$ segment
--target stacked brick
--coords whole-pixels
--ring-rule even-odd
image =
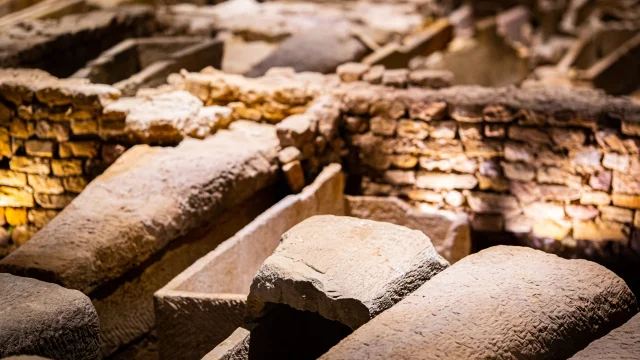
[[[104,105],[118,97],[120,92],[108,86],[89,84],[83,81],[57,79],[42,71],[9,69],[0,72],[0,154],[3,159],[0,163],[0,222],[3,226],[0,232],[0,256],[6,255],[11,249],[25,242],[35,231],[43,226],[71,201],[104,166],[106,162],[111,162],[125,149],[118,145],[103,145],[99,136],[98,119]]]
[[[509,88],[452,87],[436,90],[412,88],[400,89],[349,81],[330,91],[334,100],[340,103],[332,143],[344,142],[345,146],[330,159],[311,152],[315,140],[320,134],[318,120],[304,122],[298,114],[277,124],[282,147],[281,162],[295,164],[282,168],[298,177],[313,178],[308,163],[318,162],[320,166],[341,156],[351,178],[360,178],[361,192],[366,195],[399,196],[426,211],[450,210],[469,212],[474,230],[482,232],[509,232],[543,247],[560,245],[570,250],[576,248],[576,239],[588,242],[611,241],[626,246],[640,224],[640,106],[627,99],[608,97],[596,91],[545,87]],[[326,107],[320,118],[334,119],[335,107]],[[298,159],[302,165],[303,174],[299,175]],[[309,118],[312,107],[303,115]]]
[[[437,91],[421,90],[396,91],[369,87],[342,92],[343,120],[347,143],[359,156],[358,168],[350,172],[362,174],[362,192],[369,195],[395,195],[403,197],[425,209],[463,210],[471,214],[473,229],[480,231],[533,234],[535,238],[557,240],[570,247],[578,240],[600,241],[609,240],[628,244],[633,227],[640,226],[640,106],[624,99],[609,98],[595,91],[548,88],[521,88],[485,89],[473,87],[450,88]]]
[[[454,79],[454,75],[451,71],[445,70],[438,70],[420,69],[414,70],[401,68],[399,69],[388,69],[381,65],[370,65],[363,63],[354,63],[352,62],[343,64],[337,68],[336,72],[340,79],[344,83],[350,83],[360,81],[375,85],[380,85],[397,88],[415,87],[422,88],[430,88],[437,89],[451,86]]]

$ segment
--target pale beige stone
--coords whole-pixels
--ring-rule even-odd
[[[365,73],[370,70],[370,65],[361,63],[350,62],[337,66],[336,73],[340,78],[344,82],[354,82],[360,80]]]
[[[558,220],[547,219],[535,222],[532,229],[534,234],[539,237],[546,238],[557,240],[562,240],[568,235],[572,228],[570,221]]]
[[[579,171],[585,173],[590,174],[601,168],[600,162],[602,158],[602,154],[593,146],[589,146],[587,147],[579,148],[570,150],[569,157],[573,166]]]
[[[551,219],[556,220],[560,220],[564,219],[565,215],[565,211],[563,206],[557,204],[545,202],[534,202],[523,206],[524,214],[530,218],[538,220]]]
[[[584,205],[607,205],[611,203],[611,196],[605,192],[597,191],[593,192],[585,192],[581,195],[580,199],[580,203]]]
[[[481,123],[483,119],[483,110],[481,107],[473,105],[451,105],[450,108],[450,116],[457,121],[465,123]]]
[[[591,220],[599,216],[600,212],[595,206],[591,205],[565,205],[565,211],[567,216],[575,220],[580,220],[582,221]]]
[[[42,228],[49,222],[59,213],[57,210],[43,209],[32,209],[28,211],[28,221],[38,228]]]
[[[53,159],[51,163],[51,168],[54,175],[62,177],[82,175],[83,171],[82,166],[83,165],[82,160],[76,159],[61,160],[57,159]]]
[[[409,169],[414,168],[417,164],[419,159],[415,156],[406,154],[402,154],[400,155],[395,155],[391,156],[391,163],[396,167],[404,169]]]
[[[364,74],[362,76],[362,80],[368,82],[372,84],[380,84],[382,81],[382,77],[385,70],[385,67],[382,65],[374,65]]]
[[[537,169],[536,178],[539,183],[554,184],[559,184],[577,188],[581,187],[582,183],[582,177],[572,174],[564,169],[559,168],[555,167],[541,167]]]
[[[505,126],[501,124],[487,124],[484,128],[484,134],[486,137],[495,138],[501,138],[505,137],[506,131]]]
[[[457,129],[457,122],[453,121],[433,121],[429,123],[429,137],[435,138],[454,139],[456,135]]]
[[[505,227],[505,231],[518,234],[523,234],[530,233],[532,229],[532,225],[534,221],[525,215],[523,214],[518,214],[506,218],[504,226]]]
[[[422,140],[428,137],[430,133],[427,123],[420,121],[409,120],[405,119],[398,120],[397,130],[397,134],[399,137]],[[372,120],[372,129],[373,127],[373,118]]]
[[[306,183],[305,182],[304,172],[301,165],[300,161],[297,160],[284,165],[283,165],[282,169],[285,175],[288,185],[292,192],[297,193],[303,189]]]
[[[41,157],[46,157],[50,158],[53,157],[54,148],[54,144],[52,141],[40,140],[29,140],[25,142],[25,150],[27,155]]]
[[[472,175],[447,174],[432,172],[418,172],[416,180],[416,186],[420,188],[438,190],[446,189],[450,190],[457,189],[473,189],[478,183],[477,179]]]
[[[0,186],[0,206],[7,207],[34,207],[34,200],[33,195],[29,192],[23,189],[19,189],[5,186]]]
[[[618,241],[626,243],[628,240],[628,236],[625,232],[625,228],[623,224],[600,221],[576,221],[573,225],[573,237],[578,240],[603,241]]]
[[[621,129],[623,134],[634,136],[640,136],[640,122],[633,122],[623,121],[621,125]]]
[[[30,174],[37,174],[46,175],[50,173],[51,160],[43,158],[35,158],[20,156],[15,156],[10,159],[9,165],[11,170],[17,171]]]
[[[582,130],[576,129],[554,128],[551,128],[550,132],[553,142],[562,148],[567,149],[572,149],[577,148],[581,146],[585,143],[586,139],[586,133]]]
[[[71,131],[74,135],[91,135],[98,134],[98,121],[91,119],[86,120],[73,120],[70,127]]]
[[[409,188],[410,189],[403,189],[402,193],[411,200],[420,201],[425,201],[425,202],[441,204],[444,200],[443,195],[438,192],[430,190]]]
[[[387,69],[383,72],[382,79],[382,84],[387,86],[400,87],[405,87],[408,81],[409,71],[408,69]]]
[[[484,108],[483,112],[483,116],[484,120],[488,122],[499,123],[503,123],[510,122],[514,119],[514,115],[512,111],[504,106],[500,105],[491,105]]]
[[[608,191],[610,190],[612,181],[612,172],[608,171],[598,171],[589,176],[589,186],[595,190]]]
[[[415,171],[393,170],[387,170],[383,175],[383,181],[389,183],[396,185],[413,185],[416,181]]]
[[[386,136],[394,136],[398,123],[395,119],[377,116],[370,119],[370,126],[371,130],[374,134]]]
[[[462,206],[465,202],[465,198],[463,194],[461,192],[457,191],[451,191],[446,194],[446,195],[444,199],[447,204],[452,206],[454,207],[458,207]]]
[[[18,245],[22,245],[28,241],[31,237],[33,235],[34,229],[27,225],[21,225],[14,228],[11,234],[11,238],[14,243]]]
[[[501,164],[505,175],[508,179],[520,181],[528,181],[532,180],[536,177],[536,173],[534,168],[527,164],[523,163],[512,163],[503,161]]]
[[[458,131],[460,139],[465,142],[470,141],[476,140],[480,140],[483,138],[483,134],[482,125],[478,124],[460,123],[458,127]]]
[[[62,183],[65,190],[72,193],[80,193],[87,186],[88,182],[86,178],[82,176],[74,176],[72,177],[68,177],[62,178]]]
[[[635,212],[633,225],[637,228],[640,228],[640,211],[636,210]]]
[[[614,153],[605,153],[602,162],[602,164],[605,168],[613,170],[624,173],[628,171],[630,163],[630,159],[628,155],[622,155]]]
[[[632,223],[634,214],[632,210],[617,207],[613,206],[602,206],[599,208],[601,215],[601,219],[611,221],[622,223]]]
[[[0,185],[4,185],[14,187],[24,187],[27,183],[27,175],[23,173],[5,169],[0,169]]]
[[[55,177],[42,175],[28,174],[28,181],[29,185],[33,188],[35,192],[39,193],[50,194],[63,194],[64,190],[61,179]]]
[[[541,129],[517,126],[510,126],[508,132],[508,138],[531,144],[550,144],[551,140],[549,135]]]
[[[615,193],[619,193],[635,195],[640,195],[640,177],[636,174],[628,174],[617,172],[613,176],[613,190]]]
[[[67,124],[61,123],[52,123],[48,121],[41,120],[37,122],[35,129],[35,134],[38,138],[43,139],[54,139],[59,142],[68,141],[69,139],[69,129]]]
[[[465,152],[467,156],[472,157],[490,158],[494,157],[498,157],[503,155],[503,147],[502,142],[494,140],[485,140],[483,141],[467,141],[463,143]]]
[[[521,210],[517,200],[514,196],[498,194],[475,192],[471,192],[466,196],[469,206],[473,212],[487,214],[500,214],[507,217],[520,212]]]
[[[74,194],[65,193],[56,195],[57,194],[49,194],[35,193],[34,198],[37,204],[46,209],[62,209],[68,205],[72,201],[75,196]]]
[[[444,172],[450,172],[453,167],[452,161],[448,159],[435,159],[428,157],[420,157],[420,168],[430,171],[438,170]]]
[[[289,146],[279,151],[278,155],[278,159],[281,164],[286,164],[296,160],[302,160],[302,154],[299,149],[293,146]]]
[[[545,184],[539,186],[541,197],[546,200],[563,201],[570,201],[579,200],[582,194],[582,190],[561,185],[543,185]]]

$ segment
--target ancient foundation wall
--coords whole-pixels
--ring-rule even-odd
[[[243,325],[246,298],[254,275],[267,257],[271,255],[280,242],[281,235],[292,227],[308,217],[323,214],[343,215],[344,180],[340,165],[333,164],[323,170],[316,180],[299,194],[288,196],[267,210],[236,234],[221,244],[218,248],[200,259],[155,294],[156,327],[161,359],[200,359],[230,335],[237,328]]]
[[[427,213],[448,210],[468,212],[475,232],[513,234],[530,245],[569,255],[596,255],[607,252],[611,256],[634,248],[640,222],[640,106],[627,99],[608,97],[598,91],[545,87],[506,88],[452,87],[438,90],[404,89],[365,85],[357,82],[343,85],[333,91],[333,100],[318,98],[304,114],[290,117],[277,124],[282,150],[299,155],[289,162],[299,161],[304,175],[289,176],[313,178],[312,169],[325,163],[325,157],[305,151],[312,139],[321,139],[324,132],[333,143],[343,141],[343,150],[335,156],[341,156],[349,175],[348,192],[370,195],[402,197]],[[322,102],[334,103],[333,107],[321,106],[321,111],[315,111]],[[284,165],[285,174],[298,167]],[[355,77],[367,77],[366,72]]]

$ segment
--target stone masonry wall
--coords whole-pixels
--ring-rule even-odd
[[[594,90],[542,87],[508,88],[452,87],[435,90],[413,88],[402,89],[365,84],[356,80],[368,77],[366,69],[353,77],[354,83],[342,85],[332,91],[332,98],[339,110],[324,111],[318,120],[303,122],[298,115],[286,119],[278,125],[282,145],[281,158],[292,163],[299,160],[303,172],[290,170],[298,165],[285,165],[282,169],[292,173],[289,178],[314,176],[307,171],[309,162],[325,162],[305,153],[304,149],[317,135],[332,134],[347,145],[341,155],[352,184],[357,183],[356,191],[367,195],[400,196],[426,212],[445,210],[464,211],[470,214],[473,230],[480,232],[511,233],[547,250],[559,246],[570,251],[585,242],[598,247],[610,242],[622,247],[637,246],[631,238],[638,236],[640,222],[640,106],[628,99],[608,97]],[[303,116],[314,114],[311,110],[331,100],[318,99]]]
[[[194,96],[184,91],[177,91],[133,98],[121,97],[117,88],[106,85],[92,84],[83,79],[59,79],[40,70],[22,69],[2,69],[0,76],[0,259],[28,240],[32,234],[45,225],[76,197],[92,179],[100,174],[129,147],[136,144],[175,145],[185,137],[203,138],[229,125],[231,110],[221,106],[206,106]]]
[[[89,84],[83,81],[60,80],[44,72],[36,70],[9,70],[0,71],[0,153],[2,158],[0,168],[0,257],[28,240],[32,234],[47,223],[79,193],[92,178],[124,151],[122,146],[115,144],[103,144],[99,136],[98,117],[104,105],[119,96],[119,92],[109,86]]]

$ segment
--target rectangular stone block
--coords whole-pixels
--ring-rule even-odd
[[[631,223],[633,220],[633,211],[628,209],[621,208],[613,206],[603,206],[599,208],[601,214],[601,218],[604,220],[617,222],[622,223]]]
[[[11,187],[4,186],[0,186],[0,206],[7,207],[34,207],[34,199],[33,195],[29,192],[25,190]]]
[[[45,209],[30,209],[27,215],[28,221],[38,228],[42,228],[54,218],[60,211],[55,210]]]
[[[53,194],[35,193],[34,197],[37,204],[46,209],[54,209],[59,210],[63,209],[75,198],[75,194],[70,194],[66,193],[62,194]]]
[[[584,192],[580,198],[580,203],[584,205],[607,205],[611,203],[611,196],[605,192]]]
[[[436,190],[451,189],[473,189],[478,184],[478,180],[473,175],[449,174],[433,172],[417,172],[416,185],[419,188]]]
[[[10,159],[9,165],[11,170],[12,170],[29,174],[33,174],[48,175],[51,171],[51,160],[44,158],[35,158],[20,156],[15,156]]]
[[[623,224],[606,221],[577,221],[573,223],[573,238],[577,240],[602,241],[615,241],[627,243],[629,239],[629,235],[625,232],[625,228]]]
[[[52,141],[36,140],[27,140],[25,143],[25,149],[26,153],[30,156],[43,157],[51,158],[54,154],[54,144]]]
[[[631,318],[637,311],[636,299],[623,280],[607,269],[593,262],[570,260],[528,248],[497,246],[466,257],[437,275],[403,300],[354,332],[319,358],[323,360],[346,359],[394,359],[455,360],[482,357],[507,359],[522,357],[533,360],[567,358]],[[522,341],[523,338],[536,338],[535,342]]]
[[[615,192],[612,196],[612,201],[614,205],[621,207],[635,209],[640,209],[640,195],[636,195],[616,194]]]
[[[64,191],[61,180],[62,179],[50,176],[38,175],[28,174],[28,180],[29,186],[31,186],[36,193],[51,194],[62,194]]]
[[[64,142],[59,144],[59,156],[62,158],[69,158],[73,157],[82,158],[93,158],[97,156],[99,151],[100,144],[95,141],[71,141],[69,142]]]
[[[98,134],[98,121],[93,119],[87,119],[85,120],[73,120],[71,123],[71,132],[75,135],[91,135]]]
[[[62,178],[62,183],[64,190],[73,193],[80,193],[87,186],[88,182],[86,178],[82,176],[74,176],[72,177],[68,177]]]
[[[5,169],[0,169],[0,185],[4,185],[14,187],[24,187],[27,183],[27,175],[23,173]]]

